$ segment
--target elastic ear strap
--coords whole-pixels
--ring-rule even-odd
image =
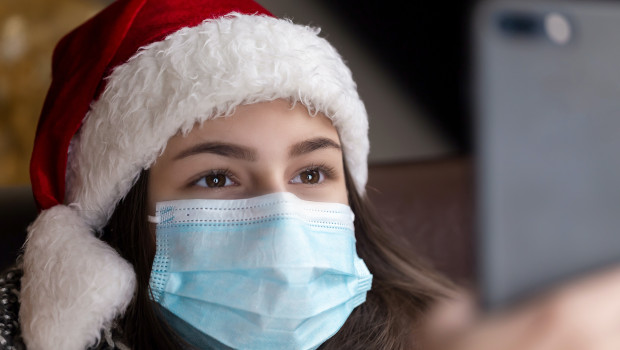
[[[154,216],[148,215],[147,219],[149,223],[159,224],[161,221],[161,216],[155,215],[157,216]]]

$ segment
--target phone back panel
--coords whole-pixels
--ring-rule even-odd
[[[476,97],[479,207],[478,212],[479,273],[484,303],[490,308],[505,305],[558,281],[620,260],[620,4],[586,1],[582,2],[532,1],[486,2],[477,9],[475,20],[476,64]],[[550,15],[559,15],[569,23],[570,39],[561,45],[549,36]]]

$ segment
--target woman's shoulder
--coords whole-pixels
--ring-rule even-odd
[[[20,305],[19,298],[21,283],[20,283],[23,272],[19,265],[0,271],[0,350],[25,350],[26,347],[21,336],[21,330],[19,322],[19,311]],[[115,339],[118,332],[113,331],[102,330],[101,340],[98,344],[87,350],[128,350],[130,349]]]

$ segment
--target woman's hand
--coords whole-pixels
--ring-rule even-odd
[[[463,327],[457,334],[452,330],[448,333],[455,336],[443,338],[443,345],[435,341],[435,348],[445,350],[606,350],[620,350],[620,268],[614,268],[581,279],[554,290],[534,300],[496,315],[486,316],[482,320]]]

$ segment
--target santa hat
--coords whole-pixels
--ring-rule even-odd
[[[347,164],[358,192],[363,195],[367,178],[368,130],[367,115],[349,70],[333,47],[318,35],[318,30],[279,19],[251,0],[119,0],[62,39],[54,51],[52,83],[39,121],[31,163],[32,188],[41,213],[29,229],[24,251],[20,317],[23,337],[29,349],[82,349],[97,341],[103,329],[124,312],[134,294],[135,278],[133,267],[96,236],[109,219],[116,205],[130,189],[143,169],[148,169],[165,148],[168,139],[180,131],[189,132],[197,123],[232,114],[239,105],[282,98],[305,105],[313,113],[321,112],[331,119],[339,134]]]

